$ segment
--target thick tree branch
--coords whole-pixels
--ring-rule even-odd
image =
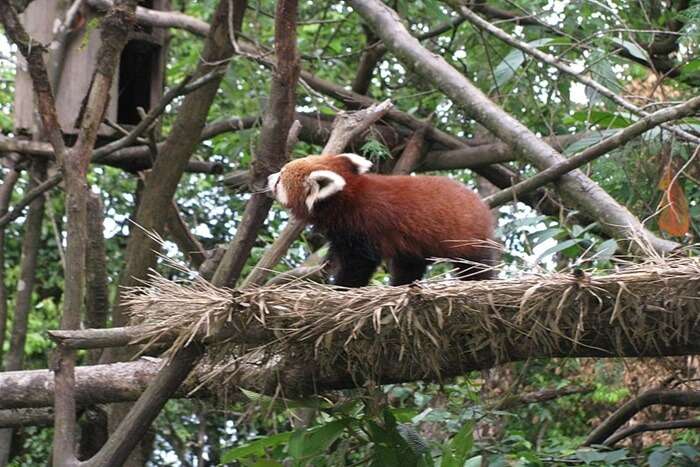
[[[427,131],[427,125],[415,131],[408,141],[401,155],[392,169],[392,173],[398,175],[411,173],[418,165],[423,155],[425,142],[425,135]]]
[[[17,282],[9,352],[5,355],[4,364],[4,371],[14,371],[19,370],[23,367],[30,312],[32,308],[32,299],[37,273],[37,266],[38,256],[41,245],[41,234],[44,214],[45,198],[41,196],[32,201],[26,221],[25,230],[22,240],[22,244],[20,264],[20,276]],[[46,164],[41,161],[36,161],[31,165],[29,189],[41,183],[46,173]],[[6,462],[12,438],[12,429],[1,429],[0,434],[0,462]]]
[[[53,408],[35,408],[31,409],[16,409],[0,410],[0,428],[19,428],[27,426],[50,426],[53,424],[54,416]]]
[[[433,344],[440,356],[434,367],[420,367],[415,361],[411,364],[392,363],[377,366],[373,377],[376,384],[423,380],[441,380],[507,362],[550,357],[629,357],[689,355],[700,351],[700,321],[686,318],[697,313],[697,260],[683,259],[665,269],[639,267],[635,272],[622,272],[613,276],[569,277],[559,275],[552,278],[533,277],[498,281],[485,293],[483,284],[422,284],[420,288],[390,288],[359,291],[348,306],[347,292],[308,288],[302,289],[306,302],[294,301],[294,311],[279,311],[279,305],[295,297],[281,295],[290,291],[274,287],[249,291],[266,302],[265,321],[257,320],[252,298],[221,291],[221,298],[231,302],[231,307],[221,308],[232,320],[217,333],[206,326],[193,339],[207,346],[226,341],[248,346],[268,344],[290,336],[296,343],[285,343],[279,351],[302,355],[304,348],[312,354],[319,335],[326,333],[325,326],[333,326],[333,339],[344,365],[322,365],[319,361],[335,353],[328,348],[317,357],[283,367],[245,366],[230,384],[273,394],[280,383],[288,397],[299,397],[325,390],[354,388],[362,384],[362,373],[351,369],[368,363],[362,350],[385,338],[385,352],[396,352],[403,324],[419,319],[423,328],[440,336]],[[643,407],[653,403],[687,405],[700,404],[697,393],[662,392],[651,393],[610,419],[618,420],[598,437],[602,441]],[[118,333],[137,335],[135,327],[118,330],[61,331],[59,336],[67,346],[121,345],[125,342]],[[29,390],[10,376],[0,374],[0,408],[37,406],[16,401],[41,397],[48,389]],[[380,333],[370,322],[377,308],[404,304],[381,315],[394,318],[382,321]],[[174,290],[167,290],[148,299],[162,303],[165,299],[182,307],[186,300],[166,298]],[[493,296],[506,298],[512,303],[491,312]],[[169,326],[170,339],[183,332],[189,337],[193,332],[187,325],[178,331]],[[151,313],[169,312],[167,301],[158,312],[145,299],[143,308]],[[361,304],[367,299],[375,305],[368,309]],[[130,380],[122,375],[111,384]],[[450,316],[440,313],[449,306]],[[215,298],[216,307],[222,307],[220,299]],[[347,307],[339,306],[338,300],[345,301]],[[139,336],[150,335],[142,328]]]
[[[526,160],[542,170],[565,160],[560,154],[541,140],[518,121],[497,106],[459,72],[442,59],[421,46],[405,29],[396,13],[377,0],[350,0],[350,4],[369,23],[384,42],[402,61],[430,82],[434,84],[478,121],[503,141],[519,151]],[[640,221],[599,186],[579,171],[575,170],[561,177],[557,185],[559,192],[590,217],[599,221],[603,230],[613,237],[625,240],[638,237],[657,251],[667,253],[677,248],[678,244],[658,237],[644,228]]]
[[[121,53],[128,39],[129,32],[135,22],[134,13],[137,0],[117,0],[102,21],[101,30],[101,44],[97,56],[97,64],[84,106],[77,140],[65,159],[59,159],[65,179],[67,226],[67,243],[65,257],[65,285],[63,297],[63,307],[60,324],[62,329],[79,329],[81,320],[81,312],[84,300],[86,269],[87,217],[87,204],[88,190],[86,177],[94,147],[109,101],[112,84]],[[53,452],[54,465],[70,465],[78,462],[75,451],[76,419],[76,406],[74,394],[75,378],[75,351],[58,347],[53,365],[55,376],[55,414]]]
[[[106,403],[133,401],[137,399],[158,374],[165,361],[157,358],[143,358],[130,362],[76,367],[76,401],[79,406],[85,406]],[[53,403],[54,382],[51,373],[46,370],[27,370],[0,373],[0,410],[11,409],[51,407]],[[177,397],[183,397],[196,388],[198,381],[194,378],[184,383],[176,393]],[[204,389],[193,394],[194,397],[208,397],[209,393]]]
[[[142,228],[132,229],[127,246],[127,264],[120,282],[122,286],[134,285],[146,277],[148,271],[155,263],[157,246],[149,233],[163,234],[168,211],[164,209],[171,201],[186,165],[199,140],[210,107],[216,95],[222,75],[218,74],[216,78],[186,96],[176,118],[171,132],[159,152],[169,156],[156,159],[152,170],[147,178],[146,185],[136,215],[135,222]],[[210,31],[205,42],[202,58],[195,74],[195,79],[226,68],[233,51],[228,34],[228,0],[221,0],[214,14]],[[115,325],[123,325],[126,320],[117,306],[116,312],[113,317]],[[234,16],[238,25],[242,19],[241,2],[237,0]]]
[[[106,328],[109,312],[108,281],[106,249],[104,234],[104,217],[102,201],[99,194],[89,192],[87,203],[87,233],[86,266],[85,325],[89,328]],[[88,355],[88,361],[93,364],[98,362],[100,353],[91,351]]]
[[[22,239],[22,247],[20,265],[20,273],[15,300],[13,323],[10,342],[10,349],[5,358],[4,368],[8,371],[14,371],[19,370],[23,367],[24,361],[25,346],[30,312],[32,308],[32,296],[36,279],[38,257],[41,246],[41,233],[44,215],[45,199],[38,196],[31,204],[25,225],[25,232]],[[41,162],[35,162],[32,167],[30,173],[30,189],[39,184],[46,173],[46,165]]]
[[[152,169],[152,161],[149,155],[149,148],[143,144],[142,146],[133,146],[116,151],[97,160],[93,157],[91,162],[116,167],[131,172],[137,172]],[[22,140],[0,136],[0,157],[4,157],[6,153],[11,153],[15,152],[27,156],[55,160],[54,153],[51,145],[43,142]],[[187,165],[185,171],[193,173],[219,174],[223,172],[223,166],[219,163],[214,162],[190,160]],[[241,129],[249,128],[254,124],[245,119],[242,123],[241,128],[235,128],[233,124],[235,120],[231,119],[231,129],[223,131],[237,131]],[[217,130],[215,135],[220,133],[222,122],[215,122],[209,131]],[[62,175],[55,178],[55,181],[51,184],[51,188],[55,187],[62,179]],[[202,139],[206,139],[206,133],[209,127],[203,131]],[[157,147],[162,148],[164,143],[159,143]],[[249,118],[253,120],[254,116]]]
[[[217,74],[216,78],[186,96],[163,148],[160,152],[169,156],[157,158],[148,178],[136,215],[136,223],[141,227],[132,230],[127,246],[127,263],[120,281],[121,286],[137,284],[155,264],[157,246],[152,237],[152,232],[162,236],[168,212],[162,208],[171,202],[185,167],[199,139],[210,107],[216,95],[222,76]],[[167,399],[187,375],[199,355],[193,346],[178,353],[169,366],[162,371],[139,400],[126,415],[122,415],[123,408],[114,410],[112,415],[119,423],[117,429],[97,455],[94,463],[100,465],[120,465],[139,441]],[[233,55],[233,47],[229,39],[229,18],[233,27],[239,30],[246,6],[245,0],[221,0],[215,10],[200,62],[194,76],[198,78],[227,67],[228,59]],[[113,325],[122,325],[127,319],[118,303],[113,309]],[[124,350],[105,357],[109,359],[128,357],[128,350]]]
[[[588,436],[582,445],[587,446],[605,443],[618,429],[626,423],[639,412],[650,406],[659,404],[668,405],[679,407],[700,407],[700,392],[687,391],[650,390],[636,397],[625,404],[614,412],[605,420]]]
[[[169,210],[166,225],[167,231],[182,253],[194,267],[196,270],[200,267],[206,259],[207,255],[204,248],[199,241],[190,231],[185,221],[182,217],[176,202],[172,200]]]
[[[5,236],[6,230],[4,225],[0,225],[0,361],[1,361],[5,342],[8,313],[8,301],[7,290],[5,282]],[[2,185],[0,185],[0,218],[4,217],[5,213],[7,212],[15,185],[20,176],[20,171],[12,163],[12,167],[5,174],[2,181]]]
[[[254,193],[246,206],[243,217],[236,236],[227,250],[213,278],[213,283],[220,285],[233,285],[240,275],[256,237],[258,231],[262,226],[273,201],[264,192],[267,188],[267,176],[279,170],[288,159],[288,136],[294,122],[296,95],[295,91],[299,75],[299,57],[296,48],[296,26],[297,2],[292,0],[278,2],[275,17],[275,46],[277,61],[271,85],[270,98],[263,120],[258,149],[251,165],[251,187]]]

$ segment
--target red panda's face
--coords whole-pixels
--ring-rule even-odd
[[[307,216],[312,212],[315,204],[340,192],[346,185],[349,178],[366,172],[373,166],[370,161],[356,154],[342,154],[326,156],[309,156],[289,162],[277,173],[268,176],[268,188],[276,199],[282,204],[293,211],[296,216]]]

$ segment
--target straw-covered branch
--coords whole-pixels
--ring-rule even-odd
[[[130,331],[145,341],[172,342],[171,353],[193,341],[208,345],[208,384],[246,387],[260,391],[275,391],[279,384],[289,398],[331,389],[355,387],[369,380],[379,383],[442,379],[512,361],[549,357],[635,357],[685,355],[700,352],[700,261],[696,258],[676,258],[628,266],[615,273],[597,276],[561,274],[479,282],[431,281],[404,287],[377,286],[344,291],[316,284],[300,283],[233,291],[214,287],[202,280],[180,284],[156,276],[148,286],[132,289],[124,302],[138,327],[115,331],[102,345],[116,345],[120,332]],[[90,330],[81,331],[82,346],[91,346]],[[300,363],[286,363],[284,369],[275,366],[280,361]],[[63,331],[60,341],[72,338]]]

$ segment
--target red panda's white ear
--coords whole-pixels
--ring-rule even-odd
[[[306,205],[309,212],[311,212],[313,207],[316,202],[324,199],[340,191],[345,187],[346,183],[345,179],[340,175],[332,171],[326,170],[317,170],[310,173],[307,180],[310,186],[310,191],[306,199]]]
[[[345,153],[343,154],[339,154],[338,157],[344,157],[350,160],[357,169],[359,174],[367,173],[371,168],[373,164],[371,161],[359,155],[352,153]]]

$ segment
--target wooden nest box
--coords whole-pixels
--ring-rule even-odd
[[[140,121],[137,108],[141,107],[148,111],[162,96],[166,58],[167,30],[138,25],[130,34],[129,40],[121,55],[117,73],[113,82],[110,99],[105,118],[128,129]],[[101,43],[100,30],[97,26],[100,18],[95,11],[88,8],[85,25],[77,32],[70,34],[66,42],[63,63],[57,90],[55,82],[53,84],[59,122],[66,135],[77,135],[78,118],[94,72]],[[34,0],[22,15],[22,21],[29,34],[36,40],[48,46],[53,38],[53,30],[57,18],[62,18],[71,2],[64,0]],[[36,134],[37,125],[34,113],[34,101],[32,85],[24,60],[19,57],[15,87],[15,129],[18,134]],[[138,5],[151,9],[165,11],[170,9],[169,0],[140,0]],[[99,133],[103,140],[116,136],[116,131],[103,123]],[[52,63],[57,62],[58,48],[51,45],[47,60],[50,68]]]

